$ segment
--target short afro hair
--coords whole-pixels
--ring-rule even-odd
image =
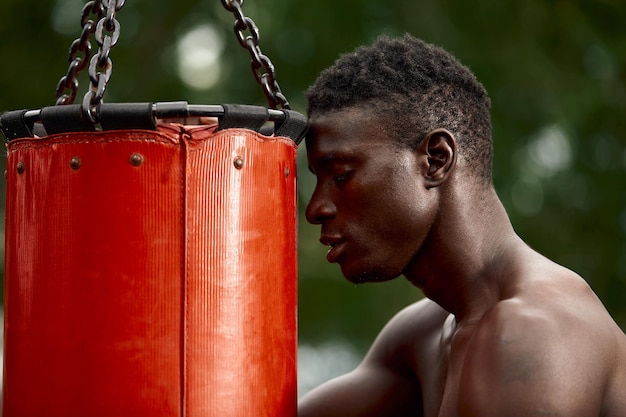
[[[373,109],[399,143],[415,147],[427,133],[437,128],[445,128],[455,135],[459,144],[459,153],[479,177],[489,184],[492,180],[492,141],[491,137],[490,100],[485,89],[470,70],[447,51],[407,34],[399,38],[380,37],[370,46],[361,46],[354,51],[343,55],[330,67],[323,71],[306,93],[308,103],[307,112],[310,116],[350,107],[365,106]]]

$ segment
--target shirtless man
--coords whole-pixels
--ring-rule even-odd
[[[407,35],[398,39],[381,38],[372,45],[345,55],[321,74],[307,93],[311,128],[307,141],[308,165],[318,181],[305,212],[309,222],[321,225],[321,243],[330,247],[326,259],[339,264],[346,278],[355,283],[386,281],[403,275],[427,297],[401,311],[384,328],[360,365],[353,371],[328,382],[305,395],[299,403],[299,417],[353,416],[496,417],[560,416],[567,417],[626,417],[626,337],[582,277],[535,252],[517,236],[493,187],[491,175],[492,157],[490,99],[472,72],[446,52]]]

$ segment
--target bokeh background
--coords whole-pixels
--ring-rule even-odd
[[[622,0],[313,0],[245,0],[242,10],[260,27],[260,47],[275,63],[279,84],[295,110],[305,113],[304,90],[339,55],[382,34],[399,35],[407,32],[451,51],[473,70],[492,95],[496,187],[519,234],[535,249],[584,276],[622,328],[626,328],[626,23],[626,3]],[[117,16],[121,24],[121,39],[112,52],[113,74],[104,100],[110,102],[185,100],[195,104],[236,103],[266,105],[266,101],[251,72],[248,53],[238,45],[233,32],[233,16],[224,10],[220,0],[128,0]],[[300,227],[299,232],[299,360],[301,393],[323,380],[354,366],[387,320],[402,307],[421,298],[420,292],[400,278],[389,283],[354,286],[343,279],[337,266],[325,263],[325,249],[318,244],[318,228],[306,224],[302,212],[315,181],[307,170],[303,148],[299,152]],[[68,46],[80,33],[81,0],[1,0],[0,5],[0,111],[53,105],[57,81],[66,72]],[[81,101],[88,82],[83,75],[79,96]]]

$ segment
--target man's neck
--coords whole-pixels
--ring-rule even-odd
[[[425,295],[451,313],[455,315],[457,323],[468,322],[480,319],[485,312],[503,298],[513,283],[509,280],[517,255],[527,246],[516,234],[501,203],[493,190],[487,190],[478,195],[468,196],[465,200],[457,195],[450,204],[444,204],[440,215],[422,249],[416,258],[405,272],[407,279],[421,289]]]

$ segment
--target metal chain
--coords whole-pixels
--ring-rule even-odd
[[[89,66],[90,89],[85,95],[83,101],[83,111],[86,117],[93,123],[98,123],[97,116],[98,108],[101,103],[109,80],[112,72],[112,62],[110,58],[110,50],[116,45],[120,35],[120,25],[115,17],[117,12],[123,7],[125,0],[101,0],[105,15],[98,22],[95,29],[95,39],[99,47],[98,52],[91,58]]]
[[[59,81],[56,88],[56,105],[66,105],[73,104],[78,91],[78,77],[81,71],[88,66],[91,56],[91,47],[90,38],[96,30],[96,22],[102,19],[104,15],[104,11],[101,0],[90,1],[83,7],[81,18],[81,23],[82,31],[80,37],[73,41],[69,50],[69,66],[66,74]]]
[[[94,123],[97,123],[97,110],[102,101],[112,70],[112,62],[110,58],[110,50],[116,45],[120,35],[120,25],[116,18],[116,14],[123,6],[126,0],[94,0],[88,2],[83,9],[81,19],[82,31],[80,37],[72,42],[69,52],[69,66],[65,75],[59,80],[56,90],[56,105],[65,105],[74,103],[78,89],[78,74],[89,64],[90,89],[85,95],[83,101],[83,111],[86,117]],[[242,10],[243,0],[221,0],[224,8],[235,15],[234,31],[241,46],[249,51],[251,58],[251,69],[256,80],[262,88],[271,108],[290,109],[290,106],[276,79],[275,68],[269,57],[263,54],[259,45],[260,32],[253,20],[245,16]],[[93,34],[99,47],[97,52],[92,58],[90,38]]]
[[[244,0],[221,0],[225,9],[234,14],[235,18],[234,30],[237,38],[241,46],[248,50],[252,59],[251,64],[252,71],[256,80],[262,88],[269,104],[270,108],[276,109],[280,108],[285,109],[290,109],[290,105],[282,92],[276,79],[274,66],[269,58],[263,54],[259,46],[259,31],[253,20],[243,14],[242,7]],[[248,35],[244,34],[248,30]]]

